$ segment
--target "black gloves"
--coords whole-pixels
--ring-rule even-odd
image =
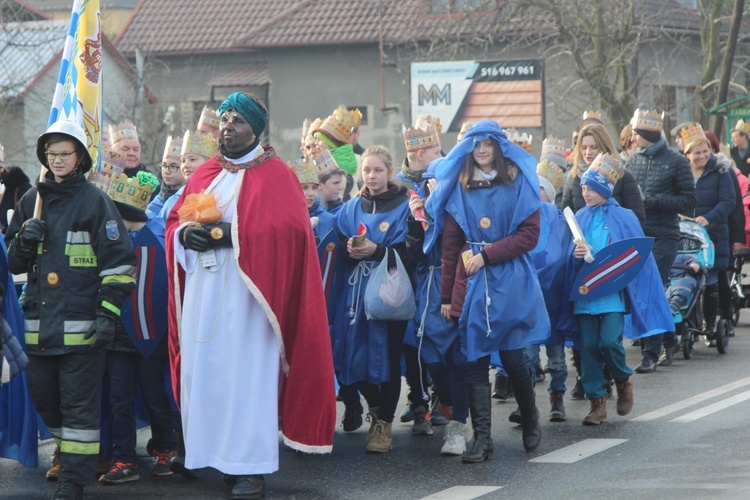
[[[185,248],[200,252],[205,252],[211,248],[232,247],[231,232],[231,223],[224,222],[201,225],[190,225],[183,229],[180,234],[179,240]]]
[[[644,200],[643,199],[644,208],[648,209],[657,208],[659,205],[659,201],[658,197],[654,196],[646,196]]]
[[[89,330],[83,338],[87,339],[91,338],[96,333],[96,341],[91,345],[92,349],[105,349],[113,343],[115,337],[116,327],[116,320],[112,313],[103,310],[98,312],[94,321]]]
[[[45,231],[45,224],[42,220],[31,218],[24,222],[16,236],[20,250],[25,253],[29,253],[35,250],[37,244],[43,239]]]

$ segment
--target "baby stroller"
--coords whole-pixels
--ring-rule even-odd
[[[705,335],[708,340],[715,340],[717,349],[720,354],[726,353],[728,346],[728,326],[726,320],[718,317],[714,332],[706,332],[703,327],[703,319],[700,301],[708,274],[714,263],[715,249],[705,228],[699,224],[688,220],[684,220],[679,222],[680,230],[680,240],[677,254],[691,254],[701,266],[698,275],[698,285],[680,311],[673,316],[675,322],[676,332],[680,337],[680,342],[684,358],[690,360],[695,342],[700,335]]]
[[[728,271],[731,294],[732,316],[731,314],[732,325],[737,326],[739,319],[741,308],[750,308],[750,284],[743,284],[742,280],[748,276],[742,273],[742,269],[745,262],[750,256],[750,247],[744,247],[735,255],[732,266]]]

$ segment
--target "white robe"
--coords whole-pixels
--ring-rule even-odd
[[[272,473],[278,470],[279,439],[278,434],[278,400],[280,369],[279,344],[264,311],[249,291],[240,274],[232,248],[215,250],[217,264],[206,269],[201,266],[197,252],[185,249],[177,240],[178,230],[174,244],[176,260],[186,272],[180,336],[181,364],[181,410],[186,452],[185,465],[190,469],[212,467],[226,474],[239,475]],[[222,222],[232,222],[237,197],[225,206],[235,192],[238,174],[227,173],[212,190],[220,195],[218,204],[223,213]],[[236,163],[247,161],[263,150],[256,149],[246,157],[231,162]]]

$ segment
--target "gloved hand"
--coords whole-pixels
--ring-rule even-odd
[[[208,231],[202,226],[198,224],[194,224],[186,227],[181,231],[179,240],[185,248],[199,252],[203,252],[208,250],[210,246],[209,243],[211,238]]]
[[[211,248],[230,247],[232,246],[231,231],[231,223],[227,222],[220,222],[216,223],[205,224],[204,227],[210,236],[209,245]]]
[[[657,208],[659,205],[659,201],[658,197],[654,196],[646,196],[643,202],[645,208],[649,209],[653,208]]]
[[[45,232],[45,224],[42,220],[31,218],[24,222],[16,236],[20,249],[25,252],[29,252],[35,249],[36,245],[43,239]]]
[[[91,345],[92,349],[105,349],[113,343],[115,338],[116,326],[115,318],[109,312],[99,311],[91,327],[84,337],[85,339],[89,339],[96,333],[96,341]]]

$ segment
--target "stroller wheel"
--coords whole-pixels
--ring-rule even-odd
[[[716,345],[717,349],[720,354],[724,354],[727,352],[729,340],[728,330],[728,326],[725,320],[722,319],[717,322],[715,336]]]
[[[739,321],[740,311],[742,307],[742,301],[735,290],[733,288],[732,292],[731,307],[732,307],[731,320],[733,326],[737,326]]]
[[[681,344],[683,356],[686,360],[691,358],[693,347],[692,333],[686,330],[681,337]]]

